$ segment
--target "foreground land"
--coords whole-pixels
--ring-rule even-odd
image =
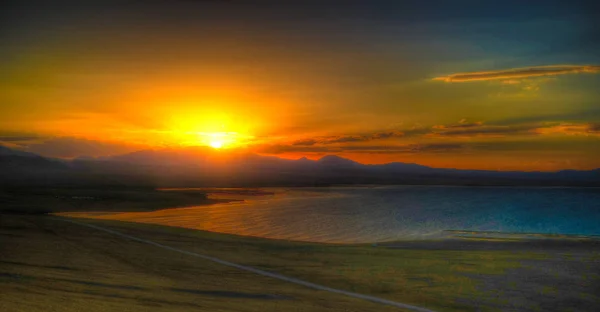
[[[600,267],[598,242],[581,240],[553,244],[548,248],[533,242],[521,242],[516,246],[507,245],[493,251],[484,247],[495,242],[468,242],[469,250],[457,250],[456,245],[431,242],[396,243],[385,246],[351,246],[299,243],[237,236],[151,225],[99,220],[78,220],[184,250],[218,257],[225,260],[275,272],[329,286],[424,307],[437,311],[596,311],[600,305],[598,296]],[[399,309],[300,286],[265,277],[66,222],[50,216],[4,214],[0,220],[0,311],[189,311],[196,310],[219,311],[395,311]],[[539,247],[527,248],[528,243]]]
[[[42,216],[31,216],[3,215],[1,219],[0,246],[0,311],[309,311],[325,311],[331,308],[349,311],[363,311],[367,310],[390,311],[394,310],[354,299],[311,290],[177,253],[113,236],[109,234]],[[171,230],[159,231],[140,228],[139,235],[169,244],[178,240],[178,245],[192,248],[206,244],[193,235]],[[232,256],[243,254],[234,252]]]
[[[155,192],[151,190],[100,191],[96,190],[34,190],[33,195],[21,196],[13,191],[4,194],[0,212],[0,311],[402,311],[400,309],[328,292],[316,290],[255,274],[65,221],[66,218],[47,215],[47,211],[124,210],[135,211],[213,202],[200,192]],[[460,233],[453,240],[396,242],[374,245],[329,245],[254,238],[154,225],[105,220],[78,219],[76,221],[98,226],[182,250],[210,256],[331,287],[427,308],[436,311],[599,311],[600,305],[600,241],[594,239],[560,237],[527,239],[511,237],[497,238]]]

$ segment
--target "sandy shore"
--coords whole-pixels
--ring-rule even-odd
[[[101,220],[80,220],[184,250],[200,253],[328,286],[428,308],[437,311],[557,311],[597,311],[600,306],[600,247],[595,240],[564,240],[525,242],[474,241],[470,240],[405,242],[376,246],[355,246],[302,243],[237,236],[153,225]],[[9,311],[185,311],[400,311],[398,309],[340,295],[319,291],[250,273],[115,236],[41,215],[3,214],[0,223],[0,310]]]

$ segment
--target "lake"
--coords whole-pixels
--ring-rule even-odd
[[[583,235],[587,236],[600,235],[600,188],[544,188],[496,187],[414,186],[384,186],[378,187],[344,187],[268,189],[276,194],[267,196],[254,196],[242,202],[145,212],[106,214],[100,218],[160,224],[235,234],[305,241],[339,243],[360,243],[415,239],[430,239],[448,236],[448,230],[471,231],[494,231],[508,233],[543,233]]]

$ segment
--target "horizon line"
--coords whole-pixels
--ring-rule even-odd
[[[238,154],[242,154],[253,155],[263,157],[272,157],[283,160],[296,161],[305,159],[316,163],[327,157],[335,157],[365,166],[383,166],[393,164],[400,164],[415,165],[433,169],[443,169],[450,170],[471,171],[494,172],[517,172],[534,173],[538,172],[555,173],[565,171],[576,171],[585,172],[589,171],[600,170],[600,167],[596,167],[592,169],[578,169],[568,168],[553,170],[510,170],[488,169],[475,169],[471,168],[465,169],[450,167],[435,167],[417,163],[411,162],[395,161],[383,163],[365,163],[361,162],[334,154],[326,154],[316,159],[314,159],[304,156],[297,158],[286,158],[271,154],[265,154],[253,152],[238,152]],[[0,144],[0,146],[10,150],[24,152],[48,159],[52,159],[64,161],[72,161],[87,158],[97,160],[101,160],[104,158],[108,158],[129,155],[136,153],[148,151],[182,150],[189,149],[201,149],[215,153],[220,153],[220,150],[204,146],[188,146],[181,148],[157,148],[143,149],[125,153],[100,156],[93,156],[81,155],[74,157],[57,157],[45,156],[37,153],[31,152],[25,150],[17,149],[6,146]]]

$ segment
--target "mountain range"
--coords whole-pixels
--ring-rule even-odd
[[[376,184],[471,185],[485,185],[571,186],[600,186],[600,169],[586,171],[568,170],[553,172],[536,172],[469,170],[430,167],[417,164],[397,162],[378,165],[363,164],[334,155],[325,156],[318,160],[303,158],[295,160],[230,151],[226,152],[202,147],[175,149],[147,150],[107,157],[81,157],[73,159],[54,159],[6,147],[0,146],[0,185],[134,185],[158,187],[232,186],[310,186]]]

